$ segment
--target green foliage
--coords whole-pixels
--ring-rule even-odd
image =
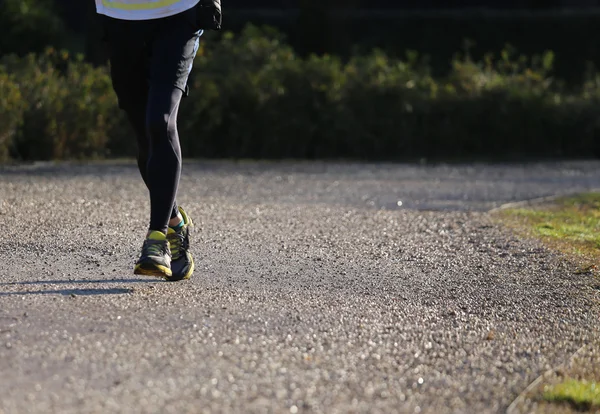
[[[577,156],[589,154],[594,137],[595,105],[580,93],[568,94],[551,76],[553,52],[530,58],[519,56],[509,47],[496,59],[489,55],[479,63],[467,56],[456,56],[449,77],[434,79],[428,66],[415,52],[409,52],[404,60],[395,59],[378,50],[343,62],[338,58],[326,55],[300,58],[276,35],[249,27],[238,38],[227,34],[221,43],[201,54],[197,59],[191,99],[184,107],[182,137],[194,137],[186,149],[187,156],[202,156],[330,158],[396,159],[406,157],[517,156]],[[594,94],[597,88],[588,85],[588,94]]]
[[[25,102],[20,92],[18,85],[5,73],[0,73],[0,162],[8,159],[9,153],[9,149],[12,144],[18,128],[21,124],[23,112],[25,106]]]
[[[345,61],[330,55],[299,57],[276,31],[249,26],[238,37],[226,32],[218,42],[202,43],[190,81],[191,95],[182,104],[178,123],[185,157],[284,158],[347,158],[377,160],[394,160],[411,158],[502,157],[520,156],[541,157],[590,156],[597,143],[597,116],[600,93],[600,78],[592,71],[582,88],[568,90],[552,76],[553,52],[526,58],[507,46],[498,57],[487,55],[480,62],[467,53],[455,55],[449,76],[435,77],[425,58],[410,50],[403,59],[393,58],[379,49]],[[74,57],[50,49],[45,54],[3,58],[0,70],[0,87],[8,96],[0,101],[0,116],[12,121],[2,121],[0,146],[10,146],[14,157],[21,159],[41,159],[133,154],[135,141],[122,113],[117,107],[106,67],[94,68]]]
[[[529,208],[509,209],[501,212],[501,216],[514,227],[541,239],[549,244],[568,254],[574,253],[588,257],[597,263],[600,258],[600,193],[587,193],[561,199],[546,205]]]
[[[116,99],[111,88],[111,81],[105,68],[95,68],[83,62],[81,55],[73,58],[66,52],[58,52],[49,48],[44,54],[38,55],[31,54],[19,59],[15,55],[4,57],[0,62],[0,79],[7,79],[18,87],[20,98],[20,105],[12,105],[17,107],[21,116],[16,133],[12,134],[11,152],[14,158],[27,160],[38,159],[62,159],[103,156],[107,154],[107,145],[111,132],[123,121],[116,105]],[[3,105],[0,109],[0,113],[13,107]]]
[[[294,9],[287,12],[268,14],[245,9],[227,11],[227,28],[239,33],[248,21],[273,26],[286,33],[293,48],[303,57],[313,52],[334,54],[345,58],[357,53],[366,53],[376,46],[391,56],[402,57],[407,49],[417,50],[428,56],[436,77],[446,76],[449,70],[449,64],[457,50],[461,49],[466,39],[470,39],[469,48],[475,60],[482,60],[487,52],[500,53],[506,43],[510,43],[523,53],[530,55],[546,50],[553,50],[558,58],[554,68],[557,75],[571,83],[580,83],[586,62],[598,62],[600,55],[597,45],[600,41],[600,32],[596,30],[600,23],[600,13],[594,9],[533,11],[521,10],[434,10],[407,11],[390,9],[380,10],[368,6],[352,10],[352,1],[337,1],[336,7],[342,7],[341,11],[331,10],[326,6],[332,2],[308,0],[311,6],[298,14]]]
[[[586,411],[595,408],[600,407],[600,384],[588,381],[581,381],[569,379],[564,382],[545,389],[543,397],[546,401],[557,402],[565,402],[570,404],[575,408],[582,411]]]
[[[14,53],[22,56],[28,53],[43,51],[45,47],[60,44],[63,40],[65,35],[64,26],[60,18],[55,12],[55,8],[51,0],[1,0],[0,5],[0,26],[2,30],[2,36],[0,36],[0,55]]]

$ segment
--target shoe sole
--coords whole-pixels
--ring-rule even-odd
[[[163,278],[168,278],[172,276],[172,270],[164,266],[158,265],[138,264],[134,270],[134,274],[139,275],[156,277]]]
[[[173,281],[171,282],[186,280],[190,279],[194,271],[195,267],[193,258],[191,258],[191,261],[189,269],[186,273],[182,275],[178,275],[177,272],[172,272],[172,275],[165,278],[169,281]]]

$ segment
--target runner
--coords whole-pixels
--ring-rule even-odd
[[[189,93],[188,80],[199,45],[199,40],[204,30],[221,30],[221,9],[220,0],[96,0],[96,10],[103,20],[110,61],[113,87],[117,95],[120,107],[126,114],[136,134],[138,147],[137,163],[143,180],[149,190],[150,202],[150,224],[140,257],[134,268],[134,274],[163,277],[172,281],[190,279],[194,269],[194,262],[189,250],[189,235],[192,221],[176,200],[182,165],[182,157],[177,127],[178,110],[182,97]]]

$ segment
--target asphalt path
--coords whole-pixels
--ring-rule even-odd
[[[192,242],[197,269],[191,281],[172,283],[132,275],[148,219],[147,193],[132,162],[88,164],[39,164],[0,168],[0,226],[3,231],[0,253],[0,413],[197,413],[201,412],[346,413],[501,413],[542,372],[568,359],[580,346],[598,342],[598,283],[591,274],[577,274],[573,265],[534,241],[517,238],[494,221],[489,211],[506,203],[600,188],[600,162],[444,165],[322,163],[186,162],[178,199],[196,221]]]

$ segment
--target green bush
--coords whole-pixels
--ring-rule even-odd
[[[4,57],[0,62],[0,76],[11,79],[18,87],[25,104],[20,113],[19,128],[13,136],[11,151],[14,158],[28,160],[64,159],[98,157],[107,155],[107,145],[110,136],[123,122],[123,118],[116,105],[116,99],[112,91],[110,78],[106,68],[95,68],[83,62],[81,55],[72,59],[67,52],[58,52],[49,48],[45,53],[38,56],[31,54],[21,59],[13,55]],[[6,109],[0,107],[0,113]]]
[[[20,92],[17,84],[5,73],[0,73],[0,162],[8,160],[10,148],[22,120],[23,111],[25,107],[25,102]]]
[[[397,10],[378,10],[369,7],[354,9],[344,0],[342,10],[324,14],[311,10],[306,13],[290,10],[279,13],[266,13],[249,9],[229,10],[227,17],[227,28],[240,33],[249,20],[261,25],[267,24],[277,28],[287,35],[292,46],[302,57],[312,53],[330,53],[346,58],[358,53],[365,54],[373,48],[380,48],[390,56],[402,57],[407,49],[417,50],[428,56],[436,77],[448,75],[450,63],[456,51],[463,48],[466,40],[470,40],[469,51],[479,60],[488,52],[500,53],[507,43],[529,55],[545,50],[553,50],[557,57],[555,73],[570,82],[581,82],[587,62],[600,63],[600,50],[597,46],[600,41],[600,12],[594,9],[533,11],[521,10],[432,10],[407,11]]]
[[[553,52],[531,57],[520,56],[508,48],[497,58],[490,56],[478,61],[467,55],[455,55],[449,75],[439,78],[416,52],[407,52],[405,59],[395,59],[379,50],[345,61],[329,55],[300,58],[278,33],[271,30],[248,27],[239,37],[226,32],[218,42],[201,44],[191,81],[191,94],[182,104],[179,120],[183,151],[186,157],[224,158],[347,158],[369,160],[398,160],[424,157],[442,159],[466,157],[586,157],[599,150],[597,116],[600,106],[600,78],[590,72],[587,82],[578,88],[568,88],[552,77]],[[41,55],[4,58],[0,67],[0,90],[7,97],[0,100],[0,147],[11,147],[13,157],[20,159],[38,159],[135,155],[135,142],[123,114],[118,108],[106,67],[94,68],[77,58],[51,50]]]
[[[455,56],[450,74],[443,78],[433,78],[430,69],[415,52],[409,52],[404,60],[394,59],[379,51],[344,62],[330,56],[300,58],[275,34],[250,27],[238,37],[226,34],[222,42],[201,53],[197,60],[192,95],[182,114],[182,137],[187,140],[186,155],[195,157],[326,158],[346,157],[368,159],[392,159],[422,157],[501,156],[587,156],[594,141],[594,113],[598,108],[591,96],[599,91],[595,85],[588,84],[586,94],[579,91],[570,93],[550,76],[555,57],[551,51],[528,59],[507,48],[497,60],[488,55],[479,63],[467,56]]]

